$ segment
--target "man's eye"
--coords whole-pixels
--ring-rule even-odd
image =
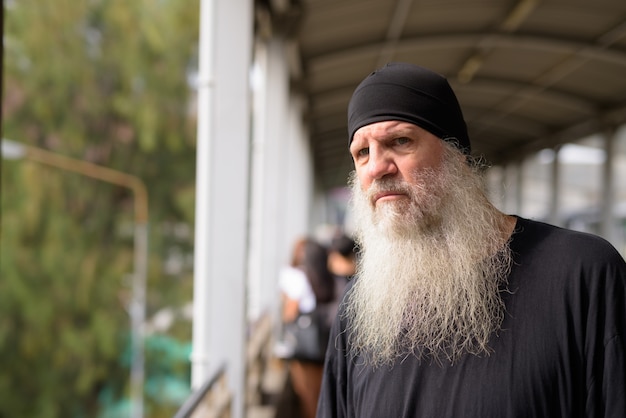
[[[398,145],[403,145],[408,144],[411,140],[410,138],[404,137],[398,137],[400,138],[396,138],[395,140]]]
[[[357,157],[367,156],[369,153],[369,148],[363,148],[359,150],[358,150],[356,154]]]

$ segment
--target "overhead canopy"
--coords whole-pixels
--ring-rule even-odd
[[[324,189],[344,185],[352,164],[347,151],[346,107],[352,91],[367,74],[389,61],[406,61],[422,65],[447,76],[462,106],[472,142],[473,154],[483,156],[489,163],[502,164],[534,151],[576,139],[626,122],[626,0],[279,0],[257,1],[257,10],[267,10],[272,30],[280,31],[292,39],[292,85],[307,97],[308,107],[305,116],[309,127],[316,171]],[[264,26],[258,19],[257,31]]]

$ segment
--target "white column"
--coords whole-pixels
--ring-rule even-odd
[[[287,183],[291,174],[288,170],[290,157],[289,152],[288,118],[289,110],[289,77],[285,40],[274,38],[267,43],[268,55],[267,80],[268,84],[266,117],[267,117],[265,152],[265,189],[263,205],[264,209],[263,226],[265,230],[263,234],[264,239],[263,258],[264,263],[261,269],[264,283],[273,283],[275,286],[265,286],[264,293],[262,299],[266,302],[277,298],[276,279],[279,267],[289,259],[282,250],[288,244],[284,242],[285,220],[289,210],[289,203],[291,199],[287,192]]]
[[[605,147],[605,152],[606,158],[603,165],[602,196],[601,209],[602,207],[601,227],[600,234],[611,243],[616,244],[613,236],[615,220],[614,211],[615,197],[614,154],[616,129],[606,129],[604,133]]]
[[[548,215],[549,213],[548,222],[555,225],[560,225],[560,221],[561,217],[560,210],[561,199],[560,198],[561,192],[560,169],[559,155],[560,147],[557,147],[554,151],[554,158],[551,164],[550,189],[550,197]]]
[[[199,97],[196,201],[196,238],[195,247],[193,348],[192,357],[192,385],[195,390],[208,379],[220,365],[225,364],[230,388],[233,394],[233,417],[243,417],[245,378],[246,317],[245,312],[247,263],[249,162],[250,144],[250,106],[249,75],[252,46],[252,2],[241,0],[201,0]]]
[[[212,291],[209,272],[210,260],[209,254],[211,242],[211,225],[209,216],[211,205],[211,191],[209,187],[209,178],[214,158],[211,143],[214,133],[214,67],[213,69],[215,34],[215,0],[201,0],[200,9],[199,67],[198,82],[198,111],[197,134],[196,167],[195,242],[194,251],[194,292],[193,335],[191,359],[192,365],[192,388],[197,389],[209,378],[211,365],[209,349],[211,341],[210,328],[210,297]]]
[[[267,121],[266,114],[266,107],[267,82],[266,78],[267,66],[267,49],[265,43],[258,38],[255,43],[254,54],[254,61],[252,75],[252,115],[251,175],[250,214],[250,230],[248,268],[248,320],[253,321],[259,317],[263,311],[262,295],[263,291],[262,271],[263,259],[263,220],[264,214],[262,202],[265,193],[264,186],[265,156],[264,147]]]
[[[504,205],[506,212],[512,214],[519,214],[520,205],[519,198],[520,193],[519,188],[520,183],[518,180],[521,175],[519,162],[515,161],[516,162],[511,162],[506,165],[504,173],[504,182],[505,186]]]
[[[298,96],[290,92],[289,75],[286,41],[278,38],[264,40],[258,39],[255,50],[253,130],[251,225],[249,276],[250,304],[249,318],[254,321],[262,312],[270,312],[277,317],[279,300],[277,281],[280,267],[289,262],[293,244],[296,238],[308,233],[312,188],[312,168],[310,147],[303,120],[304,103]]]
[[[249,267],[250,271],[251,309],[248,316],[252,321],[270,308],[270,302],[278,298],[278,291],[276,287],[277,266],[282,262],[278,255],[278,245],[282,235],[284,207],[285,182],[288,175],[286,169],[287,151],[284,145],[286,138],[289,78],[283,47],[283,42],[279,39],[274,38],[269,40],[258,40],[255,50],[256,79],[254,97],[253,137],[251,207],[251,254]]]
[[[289,245],[282,248],[283,252],[290,252],[294,241],[298,236],[311,231],[312,205],[315,185],[314,183],[313,162],[310,143],[306,128],[303,122],[303,115],[306,111],[303,99],[293,93],[289,98],[288,129],[286,145],[288,159],[284,162],[288,173],[286,177],[285,192],[285,228],[283,242]]]

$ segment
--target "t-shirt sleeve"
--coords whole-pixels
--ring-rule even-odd
[[[279,289],[291,299],[298,300],[302,299],[306,290],[306,278],[302,272],[295,268],[290,267],[281,269],[279,279]]]

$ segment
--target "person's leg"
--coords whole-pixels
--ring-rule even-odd
[[[291,361],[290,368],[294,390],[298,396],[302,409],[304,418],[315,418],[317,406],[320,390],[323,372],[323,366],[318,364],[296,361]]]

